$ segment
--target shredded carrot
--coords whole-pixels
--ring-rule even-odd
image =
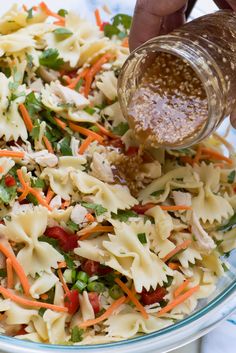
[[[54,25],[57,25],[63,27],[65,26],[65,21],[66,20],[63,19],[53,22]]]
[[[113,226],[106,226],[98,225],[92,228],[87,229],[87,228],[81,230],[77,233],[80,237],[81,236],[89,234],[92,234],[98,232],[112,232],[114,230]]]
[[[109,137],[115,139],[113,138],[117,138],[117,136],[115,136],[112,132],[108,130],[104,127],[98,123],[95,123],[96,127],[101,131],[101,133]]]
[[[81,72],[78,74],[77,78],[72,81],[68,86],[68,88],[74,89],[80,80],[80,79],[85,78],[87,74],[89,71],[89,69],[87,68],[85,69]]]
[[[191,244],[191,240],[189,239],[187,240],[186,240],[182,243],[175,247],[177,248],[174,249],[165,256],[162,260],[165,262],[169,260],[169,259],[180,251],[185,249]]]
[[[70,201],[68,200],[67,200],[63,202],[61,206],[61,209],[65,209],[66,208],[70,205]]]
[[[129,48],[129,38],[127,37],[125,38],[123,39],[125,40],[123,40],[121,45],[126,48]]]
[[[58,268],[57,273],[58,273],[58,277],[59,277],[61,283],[66,295],[69,295],[70,293],[70,291],[64,279],[62,272],[60,268]]]
[[[41,294],[40,297],[42,300],[47,300],[49,298],[48,294],[44,293],[45,294]]]
[[[95,76],[101,69],[102,65],[106,63],[108,61],[113,58],[113,55],[109,53],[103,55],[90,69],[87,75],[86,74],[85,87],[84,94],[86,98],[87,98],[90,92],[91,87],[93,80]]]
[[[4,157],[19,158],[21,159],[24,158],[25,154],[24,152],[15,151],[5,150],[0,150],[0,157]]]
[[[213,136],[217,139],[223,144],[224,144],[227,149],[228,149],[230,153],[233,153],[234,151],[234,146],[230,143],[222,136],[215,132],[214,134],[213,132]]]
[[[1,165],[0,167],[0,173],[3,173],[4,171],[4,169]]]
[[[8,298],[13,301],[21,305],[31,307],[44,308],[49,309],[60,312],[66,312],[69,310],[65,307],[61,306],[59,306],[52,304],[41,302],[30,300],[23,297],[19,296],[15,294],[11,291],[1,286],[0,287],[0,294],[1,294],[6,298]]]
[[[180,161],[186,164],[193,165],[193,159],[191,157],[187,156],[182,156],[181,158],[180,156]]]
[[[84,217],[88,220],[86,221],[92,222],[96,221],[95,220],[94,216],[90,213],[89,213]]]
[[[64,131],[66,129],[67,125],[66,123],[62,121],[58,118],[55,117],[54,119],[58,126],[62,128]]]
[[[36,197],[36,198],[39,203],[40,204],[45,207],[50,211],[53,209],[48,205],[48,204],[46,200],[42,198],[42,195],[41,197],[40,192],[35,189],[31,187],[29,187],[29,191],[32,195]]]
[[[197,152],[193,160],[193,164],[195,164],[199,163],[200,157],[201,159],[202,151],[202,146],[199,146],[197,150]]]
[[[119,308],[126,300],[126,297],[124,296],[113,302],[105,312],[104,314],[103,314],[99,317],[95,319],[88,320],[79,324],[80,329],[81,328],[85,328],[99,323],[109,318],[115,310]]]
[[[49,9],[47,5],[46,6],[45,2],[41,2],[39,5],[43,12],[44,12],[49,16],[53,17],[57,19],[62,23],[63,23],[64,26],[65,24],[65,19],[61,16]]]
[[[22,6],[23,10],[27,12],[28,10],[27,6],[24,4]]]
[[[189,210],[193,209],[191,208],[193,207],[182,205],[161,205],[160,207],[162,210],[171,211]]]
[[[88,137],[92,137],[94,139],[92,140],[97,140],[98,142],[102,142],[104,140],[103,137],[96,133],[90,130],[79,126],[71,122],[69,122],[69,126],[71,130],[72,130]]]
[[[99,28],[102,26],[102,22],[100,13],[99,9],[96,9],[94,13],[95,15],[96,23]]]
[[[44,134],[43,139],[43,141],[48,151],[48,152],[53,154],[54,152],[53,148],[50,142]]]
[[[201,288],[200,287],[199,285],[196,286],[191,288],[186,292],[175,299],[170,303],[168,304],[163,308],[159,311],[157,315],[158,317],[170,311],[177,306],[182,303],[186,300]]]
[[[58,267],[59,269],[64,268],[68,267],[67,266],[66,262],[64,261],[58,263]]]
[[[14,285],[14,278],[13,271],[12,260],[9,258],[8,257],[6,261],[7,277],[7,287],[10,289],[12,289]]]
[[[92,142],[94,141],[93,137],[89,136],[83,141],[83,142],[80,147],[79,150],[79,154],[82,155],[83,155],[91,143]]]
[[[22,103],[20,104],[19,105],[19,109],[23,119],[28,132],[31,132],[33,129],[33,124],[30,116],[24,104]]]
[[[124,293],[126,293],[129,298],[140,312],[142,315],[144,319],[148,319],[148,315],[145,309],[141,303],[138,300],[129,288],[118,278],[116,278],[115,281],[121,288],[122,289]]]
[[[20,169],[17,170],[17,175],[19,180],[23,187],[24,188],[28,188],[28,184],[25,182],[22,170]]]
[[[211,158],[219,160],[222,160],[226,162],[231,165],[233,164],[233,163],[232,159],[229,158],[225,156],[220,153],[209,148],[202,147],[202,153],[204,153],[210,156]]]
[[[52,199],[53,198],[55,194],[54,191],[53,191],[49,188],[47,192],[46,198],[46,202],[49,204]]]
[[[23,193],[18,197],[18,201],[20,202],[24,200],[25,200],[29,193],[29,188],[26,189],[22,190],[24,189],[20,189],[16,190]]]
[[[0,244],[0,250],[5,256],[11,260],[12,264],[12,266],[19,277],[21,283],[23,288],[26,295],[29,295],[30,286],[26,275],[22,267],[16,258],[13,252],[12,252],[1,243]]]
[[[173,270],[179,270],[179,264],[178,263],[170,262],[168,265],[168,267],[172,269]]]
[[[177,297],[186,289],[190,282],[190,279],[187,279],[174,291],[174,295],[175,299]]]

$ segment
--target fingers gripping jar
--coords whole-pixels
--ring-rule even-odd
[[[129,57],[123,67],[119,78],[118,89],[119,100],[124,115],[129,122],[139,140],[144,144],[156,147],[160,146],[175,149],[187,147],[202,140],[208,136],[217,128],[224,118],[232,112],[236,101],[236,13],[226,10],[207,15],[188,23],[171,34],[154,38],[135,50]]]

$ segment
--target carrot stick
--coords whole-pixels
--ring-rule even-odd
[[[46,200],[42,198],[42,197],[38,191],[31,187],[29,187],[29,192],[34,196],[35,196],[38,201],[41,205],[45,207],[50,211],[53,209],[48,205],[48,204]]]
[[[88,229],[85,229],[87,228],[80,230],[77,234],[80,236],[90,234],[92,234],[98,232],[112,232],[114,230],[113,226],[102,226],[98,225],[92,228]]]
[[[182,156],[181,158],[180,156],[180,161],[186,164],[193,165],[193,159],[191,157],[187,156]]]
[[[62,204],[61,209],[65,209],[66,208],[70,205],[70,201],[64,201]]]
[[[61,22],[65,24],[65,19],[61,16],[49,9],[47,5],[46,6],[45,2],[42,2],[38,5],[41,7],[42,11],[46,13],[49,16],[53,17],[57,19]]]
[[[12,289],[14,284],[14,280],[13,269],[12,262],[10,258],[7,258],[6,262],[7,276],[7,287],[10,289]]]
[[[89,136],[83,141],[83,142],[80,147],[79,150],[79,154],[82,155],[83,155],[91,143],[92,142],[94,141],[93,137]]]
[[[68,86],[68,88],[74,89],[80,80],[80,79],[85,78],[87,74],[89,71],[89,69],[88,68],[84,69],[81,73],[78,74],[77,78],[72,81]]]
[[[94,216],[92,214],[88,213],[85,217],[89,222],[94,222],[95,220]]]
[[[104,64],[112,58],[113,58],[113,55],[109,53],[108,53],[104,55],[91,67],[91,68],[86,76],[85,88],[84,92],[86,99],[90,93],[91,85],[96,74],[100,71],[103,64]]]
[[[1,286],[0,287],[0,294],[1,294],[6,298],[8,298],[13,301],[21,305],[30,307],[43,308],[49,309],[60,312],[66,312],[69,310],[65,307],[59,306],[52,304],[41,302],[30,300],[24,298],[15,294],[11,291]]]
[[[66,20],[63,19],[53,22],[54,25],[57,25],[63,27],[65,26],[65,21]]]
[[[22,103],[23,104],[19,104],[19,109],[23,119],[28,132],[31,132],[33,128],[33,124],[30,116],[24,104]]]
[[[43,293],[45,294],[41,294],[40,297],[42,300],[47,300],[49,296],[47,295],[49,294]]]
[[[193,164],[195,164],[199,163],[200,157],[201,159],[202,151],[202,146],[199,146],[197,150],[197,152],[193,160]]]
[[[190,279],[187,279],[174,291],[174,295],[175,299],[177,297],[186,289],[190,282]]]
[[[66,123],[62,121],[58,118],[55,117],[54,119],[58,126],[62,128],[64,131],[66,129],[67,125]]]
[[[233,164],[233,161],[229,158],[225,156],[220,153],[209,148],[202,147],[202,153],[204,153],[210,156],[211,158],[219,160],[222,160],[226,162],[231,165]]]
[[[148,315],[145,309],[132,292],[119,278],[116,278],[115,281],[127,295],[129,298],[140,312],[142,315],[144,319],[148,319]]]
[[[180,251],[185,249],[191,244],[191,240],[189,239],[190,240],[185,240],[184,242],[179,245],[165,256],[162,260],[165,262],[167,261],[176,254]]]
[[[66,295],[69,295],[70,293],[70,291],[64,279],[62,272],[60,268],[58,268],[57,273],[58,273],[58,277],[59,277],[61,283]]]
[[[175,299],[170,303],[164,307],[164,308],[159,311],[157,315],[158,317],[170,311],[177,306],[182,303],[186,300],[201,288],[200,287],[199,285],[196,286],[191,288],[185,293],[181,295]]]
[[[171,211],[188,210],[191,210],[192,208],[193,207],[182,205],[162,205],[160,207],[162,210]]]
[[[20,202],[24,200],[25,200],[29,193],[29,189],[28,188],[24,190],[21,189],[17,191],[23,192],[22,193],[18,198],[19,203]]]
[[[80,132],[79,133],[88,137],[91,136],[93,139],[99,141],[97,142],[101,142],[105,139],[103,137],[96,133],[90,130],[79,126],[73,123],[69,122],[69,125],[70,129],[76,132]]]
[[[179,264],[172,262],[171,261],[168,265],[168,267],[172,269],[173,270],[179,270]]]
[[[13,268],[19,277],[21,283],[23,288],[26,295],[29,295],[30,286],[26,275],[22,267],[16,258],[14,254],[1,243],[0,244],[0,250],[5,256],[11,260]]]
[[[29,187],[27,183],[25,182],[22,170],[20,168],[19,170],[18,168],[17,173],[18,178],[24,189]]]
[[[113,302],[105,312],[104,314],[103,314],[99,317],[95,319],[88,320],[80,324],[79,325],[80,328],[85,328],[99,323],[107,319],[112,315],[114,311],[120,307],[126,300],[126,297],[124,296]]]
[[[109,137],[113,138],[117,138],[117,136],[116,136],[111,132],[104,127],[98,123],[95,123],[96,127],[98,127],[98,128],[101,132],[103,134]]]
[[[58,269],[65,268],[67,267],[67,265],[65,261],[61,261],[63,262],[59,262],[58,265]]]
[[[53,148],[50,142],[44,134],[43,139],[43,141],[48,151],[48,152],[53,154],[54,153]]]
[[[102,26],[102,22],[99,9],[96,9],[95,12],[94,11],[97,26],[100,27]]]
[[[24,152],[13,151],[7,150],[0,150],[0,157],[4,157],[19,158],[21,159],[24,158],[25,154]]]
[[[54,191],[53,191],[49,188],[47,192],[46,198],[46,202],[49,204],[52,199],[53,198],[55,194]]]

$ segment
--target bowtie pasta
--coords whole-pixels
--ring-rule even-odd
[[[195,310],[200,300],[208,297],[215,291],[217,280],[229,269],[225,255],[236,248],[236,158],[232,146],[217,134],[196,146],[178,151],[146,149],[139,146],[121,112],[117,96],[117,85],[120,68],[129,54],[128,39],[131,18],[126,15],[116,15],[110,24],[102,22],[99,10],[95,12],[97,23],[90,23],[75,14],[62,9],[55,13],[43,2],[32,8],[13,6],[0,20],[0,238],[0,333],[40,343],[63,344],[88,344],[112,342],[152,332],[173,324]],[[230,151],[227,158],[223,152],[223,145]]]

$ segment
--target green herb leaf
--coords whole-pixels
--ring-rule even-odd
[[[34,92],[32,92],[26,96],[25,105],[28,112],[31,117],[32,117],[43,109],[42,103],[40,101],[36,96]]]
[[[39,138],[40,128],[40,126],[38,122],[33,128],[30,134],[33,139],[36,140]]]
[[[235,179],[236,174],[236,170],[235,170],[231,171],[231,172],[228,176],[228,183],[233,184]]]
[[[127,222],[130,217],[137,217],[137,213],[131,210],[118,210],[117,214],[113,213],[112,214],[112,218],[115,219],[119,220],[121,222]]]
[[[80,327],[76,326],[72,329],[71,334],[71,338],[70,340],[75,343],[77,342],[81,342],[83,340],[83,336],[84,330],[79,328]]]
[[[73,32],[68,29],[61,27],[62,28],[58,28],[52,32],[56,35],[56,36],[58,40],[63,40],[67,38],[68,38],[73,35]]]
[[[224,225],[219,227],[218,230],[221,231],[225,232],[226,231],[231,230],[235,225],[236,227],[236,212],[229,220],[227,224]]]
[[[45,308],[41,308],[38,310],[38,313],[42,318],[44,314],[47,309]]]
[[[70,136],[67,136],[63,138],[59,144],[61,154],[64,156],[73,156],[72,150],[70,146],[71,139]]]
[[[66,17],[66,16],[68,13],[68,11],[64,9],[60,9],[58,12],[58,15],[62,17]]]
[[[77,232],[79,228],[78,225],[71,220],[69,220],[66,224],[69,229],[73,232]]]
[[[9,82],[8,86],[9,90],[13,92],[16,91],[20,84],[21,78],[21,74],[14,69],[13,76],[13,82]]]
[[[32,186],[36,188],[44,189],[45,185],[45,184],[44,180],[43,180],[39,178],[36,179],[32,181]]]
[[[146,244],[147,242],[146,234],[144,233],[138,233],[137,236],[139,240],[142,244]]]
[[[83,109],[84,111],[90,115],[93,115],[96,111],[96,110],[90,107],[87,107]]]
[[[104,35],[110,38],[115,35],[116,35],[120,38],[124,38],[125,37],[129,34],[129,30],[131,26],[132,21],[132,17],[128,15],[124,14],[119,14],[112,18],[112,24],[108,24],[104,26]]]
[[[37,239],[40,240],[38,241],[45,242],[51,245],[55,248],[58,247],[59,243],[57,239],[52,238],[45,236],[41,236]]]
[[[26,19],[28,20],[33,18],[33,7],[31,8],[27,11],[28,13],[28,15]]]
[[[37,198],[33,195],[29,193],[26,198],[27,201],[31,203],[35,206],[39,205]]]
[[[167,282],[164,282],[164,287],[167,288],[170,286],[171,286],[172,283],[174,279],[175,278],[171,276],[167,276]]]
[[[53,49],[52,48],[45,50],[41,55],[39,59],[40,65],[56,70],[59,70],[64,63],[64,60],[60,58],[59,57],[59,53],[57,49]]]
[[[0,278],[6,278],[7,277],[7,273],[6,269],[0,269]]]
[[[165,190],[159,190],[154,192],[150,195],[153,196],[159,196],[163,194]]]
[[[94,210],[97,217],[98,216],[99,216],[103,214],[108,211],[108,210],[101,205],[97,204],[88,203],[84,202],[82,202],[81,205],[88,209]]]
[[[84,79],[81,78],[76,85],[75,88],[75,89],[78,93],[80,89],[83,84],[84,80]]]
[[[229,270],[229,269],[227,265],[225,264],[227,263],[222,263],[222,268],[223,266],[224,272],[230,271]]]
[[[11,187],[7,187],[5,184],[5,182],[3,178],[0,183],[0,199],[3,203],[7,204],[11,203],[9,202],[16,197],[16,191],[17,187],[15,186]]]
[[[70,269],[74,269],[76,266],[74,262],[70,256],[66,253],[61,251],[62,255],[63,255],[68,268]]]
[[[122,122],[120,123],[116,126],[114,127],[112,131],[115,135],[122,136],[129,130],[129,126],[128,123]]]

